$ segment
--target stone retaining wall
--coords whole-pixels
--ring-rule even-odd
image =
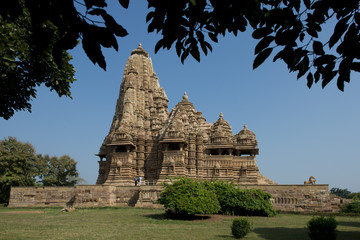
[[[115,206],[127,206],[148,207],[153,207],[157,208],[162,206],[155,204],[160,194],[162,187],[160,186],[123,187],[96,185],[80,185],[73,187],[12,187],[11,190],[9,203],[9,207],[57,207],[55,206],[63,207],[67,205],[73,205],[76,207],[92,207]]]
[[[257,189],[261,189],[271,194],[272,196],[271,200],[274,208],[276,210],[291,212],[310,212],[314,211],[319,212],[335,212],[339,211],[339,207],[342,203],[342,199],[334,196],[330,196],[328,187],[328,184],[318,184],[314,185],[263,185],[240,187],[242,188]]]
[[[162,187],[157,185],[153,186],[122,187],[99,185],[82,185],[73,187],[12,187],[10,196],[9,207],[47,207],[73,205],[76,207],[91,207],[114,206],[127,206],[156,208],[162,208],[162,206],[156,203],[161,193]],[[321,212],[335,212],[339,210],[339,206],[343,200],[329,195],[328,185],[318,185],[266,185],[246,186],[240,187],[252,189],[255,188],[264,190],[272,195],[271,200],[275,210],[294,212],[310,212],[314,211]]]

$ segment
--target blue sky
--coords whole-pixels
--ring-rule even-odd
[[[119,52],[107,48],[103,51],[107,61],[107,72],[102,70],[88,59],[80,46],[70,52],[74,58],[72,62],[76,69],[76,81],[72,87],[72,99],[59,97],[44,87],[39,87],[37,98],[32,101],[32,113],[19,112],[9,120],[0,119],[0,139],[13,136],[22,141],[31,143],[38,153],[60,156],[67,153],[77,161],[80,175],[89,184],[94,184],[98,173],[97,152],[109,130],[112,119],[126,61],[139,42],[149,53],[160,82],[169,99],[169,111],[182,99],[182,95],[186,91],[196,110],[201,111],[208,122],[215,123],[221,111],[232,127],[233,134],[239,133],[245,123],[257,136],[260,152],[257,158],[261,173],[280,184],[301,184],[311,176],[315,176],[319,183],[328,184],[332,187],[347,188],[352,191],[360,192],[360,160],[359,156],[360,116],[359,106],[360,94],[359,74],[352,74],[351,83],[346,85],[344,93],[337,90],[336,83],[330,83],[324,90],[319,83],[308,90],[305,79],[296,80],[296,75],[288,73],[286,66],[279,62],[274,63],[269,59],[255,71],[252,70],[255,42],[248,33],[240,34],[237,38],[230,36],[219,39],[219,43],[213,45],[213,52],[206,56],[202,56],[200,63],[190,58],[182,65],[174,50],[161,50],[155,55],[154,48],[159,36],[154,33],[148,34],[145,19],[147,8],[146,1],[131,1],[129,9],[125,10],[116,5],[110,7],[110,12],[116,15],[116,20],[130,32],[127,37],[119,39]]]

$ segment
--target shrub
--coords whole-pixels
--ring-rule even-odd
[[[250,232],[252,228],[252,224],[251,223],[248,219],[244,218],[238,218],[234,219],[231,227],[232,233],[234,237],[239,239],[244,237],[245,236]]]
[[[325,218],[327,217],[321,216],[317,216],[319,217],[314,217],[307,223],[308,233],[309,236],[311,240],[335,240],[337,235],[337,231],[336,228],[338,224],[334,217],[332,216]]]
[[[161,194],[158,200],[159,203],[164,205],[164,207],[168,210],[174,211],[175,214],[180,215],[208,214],[217,213],[220,209],[220,205],[215,193],[207,189],[204,184],[199,181],[194,180],[187,178],[177,178],[179,179],[171,184],[164,183],[165,189]]]
[[[348,213],[355,213],[360,214],[360,201],[354,201],[343,205],[341,208],[341,212]]]
[[[209,190],[213,190],[216,194],[220,204],[221,208],[220,212],[223,214],[235,215],[260,216],[274,216],[276,213],[270,201],[271,196],[270,194],[259,189],[248,189],[242,190],[237,188],[235,184],[218,181],[213,182],[206,182],[205,184]]]

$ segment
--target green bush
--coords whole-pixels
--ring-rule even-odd
[[[343,205],[341,208],[341,212],[348,213],[355,213],[360,214],[360,201],[354,201]]]
[[[333,216],[327,217],[321,216],[317,216],[319,217],[314,217],[307,223],[308,233],[309,236],[311,240],[335,240],[337,236],[337,232],[336,228],[338,224],[334,217]]]
[[[215,192],[220,204],[221,208],[220,213],[225,214],[231,215],[262,216],[274,216],[276,213],[270,201],[271,196],[270,194],[259,189],[248,189],[242,190],[237,188],[235,184],[218,181],[213,182],[205,182],[206,187],[210,190]]]
[[[231,227],[232,233],[234,237],[239,239],[244,237],[245,236],[250,232],[252,228],[252,224],[251,223],[248,219],[244,218],[238,218],[234,219]]]
[[[187,178],[179,178],[172,184],[164,184],[165,188],[163,192],[162,192],[158,201],[161,205],[162,203],[166,209],[172,211],[178,215],[210,214],[217,213],[220,209],[220,205],[215,193],[207,189],[204,184],[199,181],[194,180]]]

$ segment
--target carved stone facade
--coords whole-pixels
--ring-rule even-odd
[[[168,99],[163,88],[159,84],[159,80],[155,73],[148,53],[139,44],[138,48],[132,51],[126,64],[115,113],[110,130],[103,143],[98,154],[100,158],[99,165],[99,173],[97,184],[120,186],[134,185],[134,178],[140,176],[144,179],[146,184],[156,184],[163,181],[167,181],[167,177],[184,176],[192,178],[211,180],[216,179],[235,182],[244,185],[277,184],[261,175],[257,166],[255,157],[259,151],[255,134],[245,126],[239,133],[233,135],[231,128],[221,112],[218,120],[212,124],[207,122],[200,111],[196,111],[185,92],[182,100],[168,113]]]

